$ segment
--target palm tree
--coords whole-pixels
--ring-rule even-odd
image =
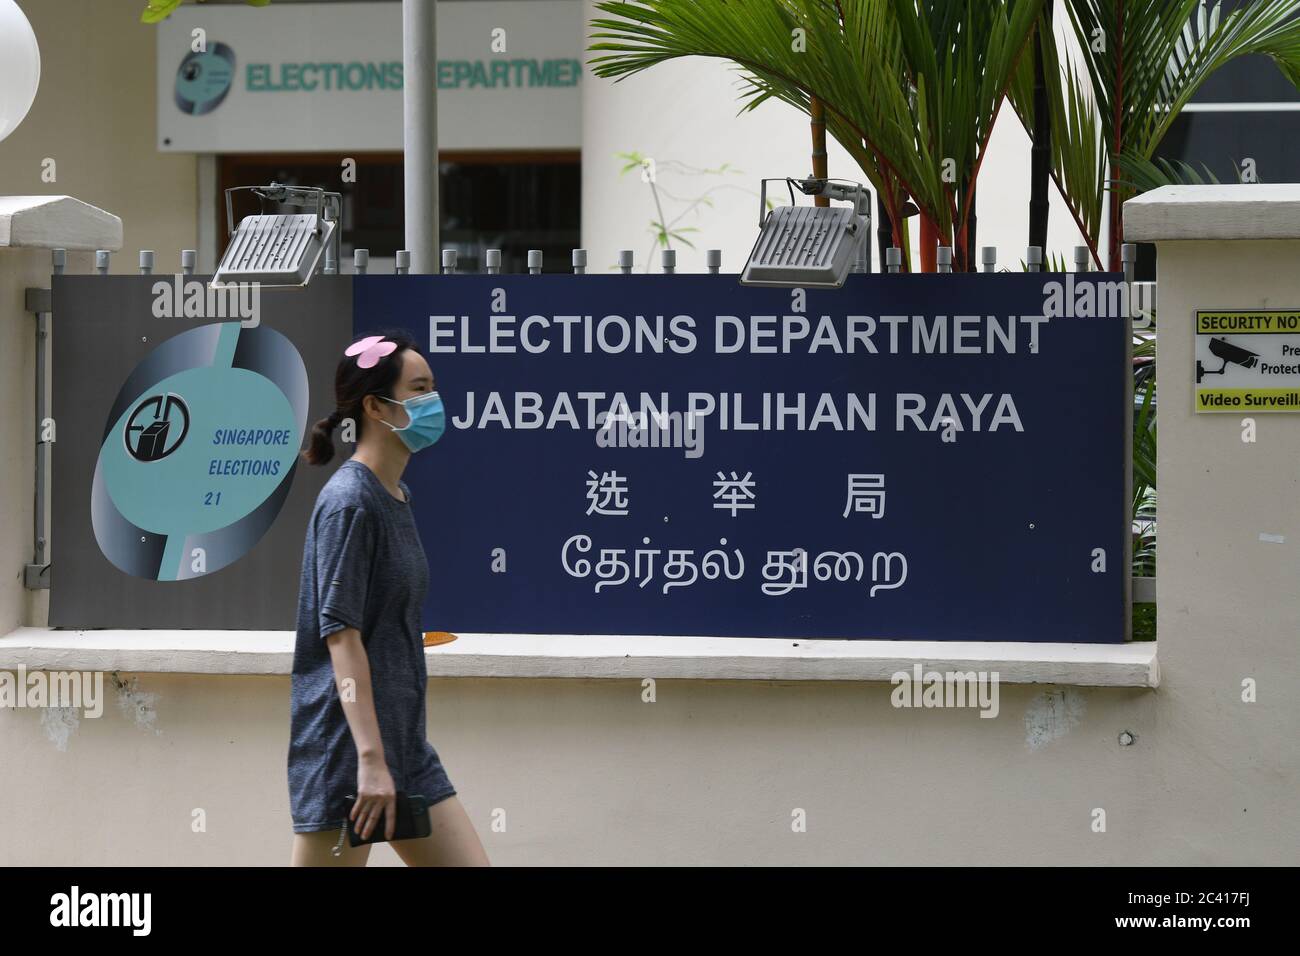
[[[1099,265],[1103,262],[1100,247],[1101,221],[1106,217],[1109,225],[1105,260],[1111,270],[1120,269],[1119,250],[1123,239],[1121,204],[1135,193],[1135,182],[1119,175],[1128,171],[1151,183],[1160,172],[1152,162],[1155,151],[1185,105],[1214,71],[1241,55],[1267,54],[1292,83],[1300,86],[1300,0],[1247,0],[1225,13],[1222,3],[1203,0],[1065,0],[1065,6],[1081,55],[1081,64],[1062,56],[1053,36],[1040,25],[1040,45],[1050,114],[1052,177]],[[1032,60],[1026,57],[1010,89],[1010,100],[1026,129],[1034,129]]]
[[[887,210],[895,245],[908,249],[903,205],[910,199],[920,211],[922,235],[934,237],[921,245],[932,261],[934,240],[954,245],[954,269],[970,269],[969,231],[976,181],[992,129],[1045,0],[734,0],[601,0],[595,6],[612,17],[593,19],[591,51],[607,51],[589,61],[597,76],[621,78],[679,56],[707,56],[734,62],[746,84],[744,113],[775,97],[812,116],[814,100],[824,108],[826,128],[858,164]]]

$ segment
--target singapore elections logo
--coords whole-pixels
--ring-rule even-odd
[[[245,328],[237,321],[212,323],[191,329],[160,343],[126,376],[105,422],[91,490],[91,518],[96,541],[107,560],[130,575],[161,581],[179,581],[212,573],[243,557],[271,526],[289,492],[306,424],[308,392],[306,368],[295,346],[280,333],[264,326]]]
[[[172,453],[184,441],[189,429],[189,416],[188,407],[181,396],[170,393],[163,395],[152,395],[139,402],[128,419],[123,430],[124,445],[131,456],[139,461],[157,461]]]
[[[215,110],[224,100],[232,84],[235,71],[235,56],[232,49],[224,43],[215,42],[205,51],[188,53],[178,68],[175,85],[175,102],[182,112],[193,115],[201,115]]]

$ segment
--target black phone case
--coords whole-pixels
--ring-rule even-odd
[[[396,822],[393,841],[407,839],[426,837],[430,835],[431,829],[427,809],[428,805],[424,795],[408,795],[401,790],[397,791],[395,808]],[[381,842],[388,842],[384,837],[387,820],[383,819],[377,822],[369,838],[362,838],[355,828],[355,822],[349,816],[346,822],[350,845],[354,847]],[[347,794],[347,798],[355,803],[355,797]],[[351,806],[347,809],[350,815]]]

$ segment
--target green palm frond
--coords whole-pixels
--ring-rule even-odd
[[[1066,80],[1071,87],[1085,79],[1096,102],[1098,124],[1106,155],[1119,165],[1126,153],[1149,161],[1181,111],[1213,72],[1236,58],[1252,54],[1268,55],[1294,85],[1300,76],[1300,0],[1251,0],[1225,12],[1222,3],[1199,0],[1067,0],[1066,7],[1081,53],[1086,75]],[[1122,230],[1119,205],[1134,192],[1118,175],[1110,188],[1110,266],[1117,269]],[[1081,91],[1054,102],[1055,110],[1068,111],[1070,97],[1080,98]]]
[[[1136,414],[1134,422],[1133,459],[1133,475],[1135,489],[1144,486],[1156,487],[1156,414],[1155,410],[1156,380],[1153,376],[1148,382],[1142,394],[1142,405]]]
[[[1151,374],[1141,392],[1143,402],[1134,417],[1132,448],[1132,487],[1131,518],[1140,531],[1132,559],[1132,574],[1153,576],[1156,572],[1156,462],[1157,458],[1156,391],[1156,378]]]
[[[181,5],[181,0],[149,0],[146,8],[141,15],[141,22],[148,23],[157,23],[162,21]]]
[[[1117,166],[1120,173],[1111,181],[1115,185],[1126,187],[1136,194],[1167,185],[1196,185],[1215,184],[1220,182],[1203,162],[1199,173],[1191,164],[1177,160],[1158,157],[1151,159],[1127,151],[1118,157]]]
[[[1098,260],[1102,221],[1107,211],[1107,191],[1112,235],[1106,261],[1118,269],[1118,248],[1122,239],[1121,202],[1138,192],[1171,182],[1197,182],[1189,166],[1166,166],[1152,160],[1159,146],[1180,113],[1210,75],[1234,59],[1249,54],[1267,55],[1294,86],[1300,87],[1300,0],[1247,0],[1226,13],[1222,3],[1203,0],[1066,0],[1069,25],[1082,56],[1080,63],[1063,54],[1059,41],[1040,23],[1038,42],[1044,61],[1052,145],[1050,174],[1076,223]],[[1008,94],[1024,129],[1032,132],[1033,74],[1031,58],[1024,59]]]
[[[164,20],[182,4],[183,0],[148,0],[146,8],[141,15],[140,22],[147,23],[158,23]],[[249,6],[261,7],[269,5],[272,0],[243,0]]]
[[[1045,0],[987,0],[959,5],[941,0],[628,0],[599,0],[595,6],[610,17],[592,19],[590,66],[598,76],[619,79],[679,56],[706,56],[729,61],[739,69],[743,88],[741,113],[776,98],[810,114],[814,96],[825,106],[827,130],[855,160],[886,206],[899,234],[906,230],[900,207],[909,197],[949,243],[960,236],[970,209],[973,186],[1002,100]]]
[[[1135,333],[1133,340],[1132,354],[1135,359],[1142,358],[1149,358],[1154,359],[1156,345],[1154,336],[1147,334],[1139,334]]]
[[[1153,487],[1143,487],[1139,495],[1135,495],[1133,506],[1133,519],[1140,529],[1137,545],[1133,553],[1132,566],[1132,574],[1156,577],[1157,545],[1156,518],[1157,502],[1157,490]]]

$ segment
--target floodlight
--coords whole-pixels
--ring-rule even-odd
[[[799,179],[785,178],[791,194],[791,205],[767,211],[766,184],[774,178],[761,180],[759,235],[740,277],[741,284],[763,286],[840,288],[850,271],[867,272],[870,268],[871,194],[863,185],[849,181],[818,178]],[[793,204],[796,185],[804,195],[849,201],[853,206],[801,206]]]
[[[341,194],[316,187],[285,186],[273,183],[268,186],[242,186],[225,189],[227,218],[231,239],[211,283],[215,289],[243,283],[257,283],[262,287],[301,288],[312,278],[323,252],[332,251],[326,258],[337,263],[340,239]],[[237,229],[234,224],[232,194],[242,190],[251,191],[260,198],[263,212],[242,218]],[[267,200],[298,208],[314,207],[315,212],[298,214],[268,214],[264,212]]]

